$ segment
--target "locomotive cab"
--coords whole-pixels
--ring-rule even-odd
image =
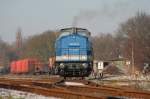
[[[81,77],[87,76],[91,73],[93,64],[93,55],[92,44],[90,40],[90,34],[86,29],[76,28],[68,28],[66,29],[62,29],[60,32],[61,34],[56,41],[55,45],[56,53],[56,69],[58,70],[58,74],[62,76],[68,76],[72,77],[76,76]]]

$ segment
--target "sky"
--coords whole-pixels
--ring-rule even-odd
[[[92,34],[92,35],[96,35],[100,33],[112,33],[116,32],[122,22],[124,22],[129,18],[133,16],[138,12],[146,12],[144,13],[150,14],[150,0],[0,0],[0,38],[9,43],[14,42],[16,37],[16,33],[19,27],[20,29],[21,27],[23,37],[26,38],[32,35],[39,34],[45,31],[50,30],[58,30],[62,28],[70,27],[75,26],[85,28],[89,30]]]

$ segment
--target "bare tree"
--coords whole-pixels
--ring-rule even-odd
[[[93,37],[93,43],[94,53],[95,59],[100,60],[107,60],[115,58],[119,56],[119,50],[117,49],[114,37],[110,34],[100,34],[99,36]]]
[[[50,56],[53,56],[55,51],[54,46],[57,34],[56,32],[50,31],[46,31],[39,35],[35,35],[25,40],[23,46],[24,51],[23,52],[22,58],[38,58],[46,62]]]
[[[150,15],[148,15],[145,13],[139,13],[138,11],[137,15],[129,19],[124,23],[122,23],[119,30],[117,35],[121,35],[124,40],[124,52],[123,50],[124,57],[126,57],[130,59],[132,59],[132,50],[134,54],[134,60],[135,66],[139,66],[140,67],[142,66],[144,62],[149,62],[150,64],[150,52],[149,54],[150,48]]]

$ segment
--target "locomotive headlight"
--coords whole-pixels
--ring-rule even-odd
[[[88,65],[87,63],[83,63],[82,65],[85,69],[86,67],[87,69]]]
[[[62,63],[60,63],[60,68],[64,68],[64,64]]]

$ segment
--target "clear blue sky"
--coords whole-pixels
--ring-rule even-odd
[[[0,0],[0,37],[5,41],[6,41],[10,42],[15,41],[15,35],[18,28],[19,26],[22,30],[22,33],[24,37],[28,37],[30,35],[38,34],[47,30],[51,30],[60,29],[66,27],[74,26],[83,27],[88,29],[92,32],[92,36],[102,32],[107,32],[112,33],[116,31],[120,23],[125,21],[130,17],[131,17],[135,15],[137,11],[143,11],[149,14],[150,14],[150,0]]]

